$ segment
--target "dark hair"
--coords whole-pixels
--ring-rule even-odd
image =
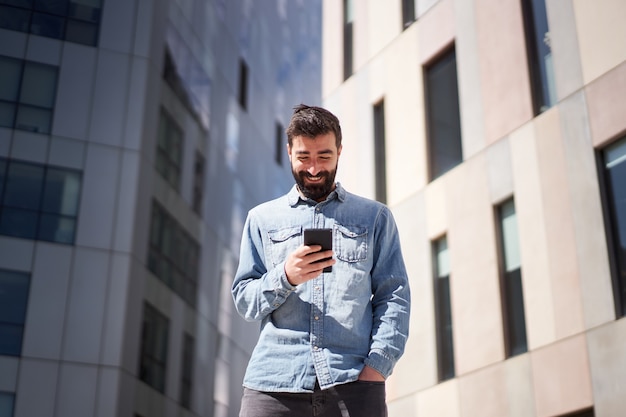
[[[335,134],[337,149],[341,146],[342,137],[340,124],[338,118],[329,111],[321,107],[311,106],[301,104],[296,106],[289,125],[286,130],[289,146],[292,146],[292,141],[294,137],[301,136],[312,138],[331,132]]]

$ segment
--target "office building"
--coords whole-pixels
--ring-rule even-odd
[[[237,416],[243,373],[259,328],[234,315],[230,287],[237,262],[242,227],[248,208],[286,192],[292,184],[284,132],[295,104],[321,102],[321,2],[276,0],[68,0],[62,1],[0,0],[0,417],[107,417]]]
[[[323,1],[323,103],[341,118],[345,141],[337,177],[348,190],[388,203],[398,223],[412,290],[411,332],[405,354],[387,384],[390,417],[483,417],[624,416],[626,408],[626,130],[626,3],[622,0],[510,0],[407,0],[389,1]]]

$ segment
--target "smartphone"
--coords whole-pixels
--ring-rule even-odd
[[[322,245],[322,251],[328,250],[332,250],[332,229],[328,228],[320,228],[316,229],[304,229],[304,245]],[[323,272],[332,272],[332,265],[324,268]],[[327,258],[316,262],[324,261],[331,258]]]

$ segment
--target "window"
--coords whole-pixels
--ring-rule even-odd
[[[450,292],[450,265],[447,239],[445,236],[433,242],[434,285],[435,303],[436,336],[437,342],[438,372],[439,382],[455,377],[452,323],[451,305]]]
[[[248,83],[248,67],[246,63],[243,59],[240,59],[239,72],[239,89],[238,93],[239,103],[243,110],[247,110]]]
[[[194,171],[193,192],[193,196],[192,207],[193,211],[200,216],[202,216],[202,209],[203,197],[204,183],[205,163],[205,159],[203,155],[197,150],[195,156]]]
[[[402,9],[403,29],[405,29],[411,25],[415,20],[415,0],[402,0]]]
[[[64,40],[85,45],[96,46],[98,39],[98,32],[101,15],[102,0],[73,0],[53,1],[31,0],[0,0],[0,27],[7,29],[35,34],[41,36]]]
[[[184,334],[182,358],[181,378],[180,397],[180,402],[183,407],[189,409],[191,405],[192,382],[193,374],[194,347],[195,343],[193,337],[187,334]]]
[[[154,273],[157,277],[191,306],[195,307],[199,257],[199,245],[164,208],[154,201],[152,208],[150,238],[148,258],[148,269]]]
[[[593,407],[592,409],[588,409],[564,415],[561,417],[594,417],[595,415]]]
[[[13,417],[14,401],[14,394],[9,392],[4,392],[0,391],[0,417]]]
[[[51,132],[52,116],[56,95],[58,68],[54,66],[0,56],[0,126],[22,130],[47,134]]]
[[[170,115],[163,109],[161,109],[158,134],[156,162],[156,169],[167,182],[178,192],[180,188],[180,183],[183,147],[183,132]]]
[[[554,105],[556,101],[556,92],[553,68],[550,35],[545,4],[545,0],[522,0],[522,9],[524,21],[529,72],[531,84],[534,113],[538,114],[546,110]]]
[[[352,0],[343,0],[343,15],[344,19],[343,36],[343,70],[344,80],[348,79],[352,75],[353,69],[353,39],[354,1]]]
[[[626,181],[626,136],[601,151],[601,160],[603,184],[602,184],[606,232],[610,253],[615,303],[618,317],[626,316],[626,189],[624,185]]]
[[[144,311],[141,337],[141,341],[139,378],[146,383],[162,393],[166,392],[165,391],[166,371],[168,344],[169,322],[167,318],[148,303],[144,303]]]
[[[456,62],[455,50],[453,49],[425,69],[426,106],[428,133],[428,148],[430,179],[434,180],[462,162],[462,150]]]
[[[501,273],[500,282],[502,298],[504,334],[505,338],[505,349],[507,357],[527,352],[527,342],[525,324],[525,317],[521,273],[521,262],[519,248],[519,238],[514,200],[510,199],[502,204],[497,209],[501,266]]]
[[[386,181],[387,182],[386,176],[385,123],[385,119],[384,100],[382,100],[373,107],[374,133],[374,157],[375,167],[374,171],[375,175],[375,190],[376,200],[386,204],[387,198]]]
[[[0,158],[0,234],[22,238],[48,241],[67,244],[73,244],[76,230],[81,180],[81,172],[68,169]]]
[[[20,356],[21,352],[23,330],[28,300],[30,280],[30,275],[22,272],[0,269],[0,355]],[[0,405],[0,410],[2,410],[2,405]],[[0,411],[0,416],[4,415]],[[0,402],[2,401],[2,397],[0,397]]]
[[[275,133],[275,160],[278,165],[282,166],[283,155],[285,151],[284,128],[280,122],[276,122]]]

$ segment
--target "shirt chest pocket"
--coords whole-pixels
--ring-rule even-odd
[[[351,263],[365,261],[368,256],[368,227],[348,225],[347,226],[335,224],[335,233],[334,240],[335,254],[337,258],[343,261]]]
[[[296,249],[301,244],[302,226],[293,226],[271,231],[268,232],[269,242],[269,246],[268,250],[273,267],[276,266],[285,261],[288,255]]]

